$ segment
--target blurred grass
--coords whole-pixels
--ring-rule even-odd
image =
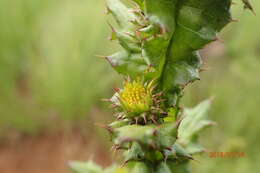
[[[198,158],[201,163],[192,163],[196,173],[215,173],[224,172],[245,173],[249,172],[254,173],[258,173],[260,167],[259,163],[260,157],[260,136],[259,138],[260,126],[259,106],[260,100],[260,36],[259,32],[260,26],[260,20],[250,12],[241,10],[242,4],[238,1],[234,1],[238,4],[233,6],[234,18],[239,20],[239,22],[233,23],[226,28],[222,37],[225,41],[216,43],[207,51],[209,51],[205,66],[210,69],[203,73],[201,81],[191,86],[187,91],[184,102],[190,105],[193,105],[203,99],[213,96],[214,98],[210,115],[219,125],[207,131],[203,136],[201,140],[207,146],[210,151],[217,152],[244,152],[246,156],[243,158],[211,158],[206,154]],[[256,13],[260,14],[260,1],[251,1],[255,8]]]
[[[104,61],[94,56],[96,54],[108,53],[113,46],[107,47],[108,28],[105,24],[104,1],[74,0],[47,0],[43,1],[37,0],[16,0],[12,1],[6,0],[0,0],[0,19],[1,23],[0,32],[0,78],[1,82],[0,89],[0,133],[13,129],[23,132],[32,133],[41,129],[56,124],[58,119],[64,120],[70,124],[71,120],[87,118],[87,114],[93,106],[97,104],[100,98],[107,96],[112,84],[114,80],[114,72],[106,65]]]

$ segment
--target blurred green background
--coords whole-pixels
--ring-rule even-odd
[[[116,43],[111,43],[107,38],[110,32],[106,22],[108,18],[105,14],[105,1],[98,0],[0,0],[0,133],[0,138],[4,139],[12,132],[36,136],[41,133],[50,133],[54,131],[70,130],[75,127],[88,131],[90,125],[95,118],[106,122],[113,118],[109,113],[101,113],[109,111],[106,104],[101,103],[100,99],[111,96],[113,87],[118,85],[119,75],[114,72],[105,61],[94,56],[98,54],[105,55],[112,53],[117,47]],[[199,163],[193,163],[195,172],[206,173],[224,172],[244,173],[248,172],[258,173],[260,169],[260,149],[260,118],[259,114],[260,88],[260,19],[249,12],[243,10],[241,2],[237,0],[233,8],[234,18],[239,19],[239,22],[229,24],[220,37],[223,41],[218,41],[207,46],[202,52],[207,71],[202,73],[202,80],[187,88],[183,103],[191,107],[202,100],[213,96],[214,100],[210,116],[219,124],[203,134],[202,141],[209,150],[226,152],[233,151],[245,152],[246,158],[223,158],[213,159],[204,154],[198,157]],[[260,14],[260,1],[252,1],[256,14]],[[96,133],[99,138],[105,138],[97,129]]]

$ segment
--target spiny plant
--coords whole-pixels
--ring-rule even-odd
[[[209,100],[203,102],[194,108],[181,108],[180,103],[185,87],[189,84],[200,79],[199,74],[202,70],[202,61],[198,51],[207,44],[218,39],[217,34],[224,26],[233,21],[230,14],[231,0],[133,0],[126,4],[120,0],[107,0],[107,10],[116,20],[118,27],[111,26],[112,31],[111,40],[117,40],[123,49],[112,55],[105,57],[114,69],[124,77],[123,87],[115,90],[115,94],[111,99],[107,99],[115,110],[116,121],[104,127],[110,132],[114,151],[122,150],[124,154],[124,161],[121,167],[114,166],[107,169],[103,169],[92,162],[84,163],[73,162],[71,165],[73,170],[78,173],[124,172],[135,173],[190,173],[188,162],[194,160],[193,155],[206,150],[198,143],[199,132],[215,123],[207,119],[207,113],[210,106]],[[254,10],[248,1],[243,0],[245,7]]]

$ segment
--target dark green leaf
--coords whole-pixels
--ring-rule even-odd
[[[175,31],[173,34],[173,38],[171,44],[169,48],[169,53],[166,60],[163,73],[161,77],[162,79],[162,88],[170,94],[175,91],[174,89],[180,86],[184,86],[189,83],[199,78],[199,74],[198,72],[201,65],[201,62],[197,52],[197,50],[201,48],[208,43],[216,39],[216,35],[225,25],[231,21],[230,10],[231,0],[185,0],[178,3],[179,9],[177,17],[177,26]]]
[[[175,18],[176,10],[177,0],[145,0],[145,11],[147,15],[152,22],[153,23],[158,24],[166,30],[170,32],[171,32],[174,30],[175,26]]]

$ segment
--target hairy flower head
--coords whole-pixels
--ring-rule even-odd
[[[123,90],[119,93],[120,97],[120,100],[123,107],[126,111],[134,113],[140,113],[144,112],[149,111],[152,104],[152,90],[151,85],[145,85],[142,81],[138,80],[134,81],[127,81],[125,82]]]

